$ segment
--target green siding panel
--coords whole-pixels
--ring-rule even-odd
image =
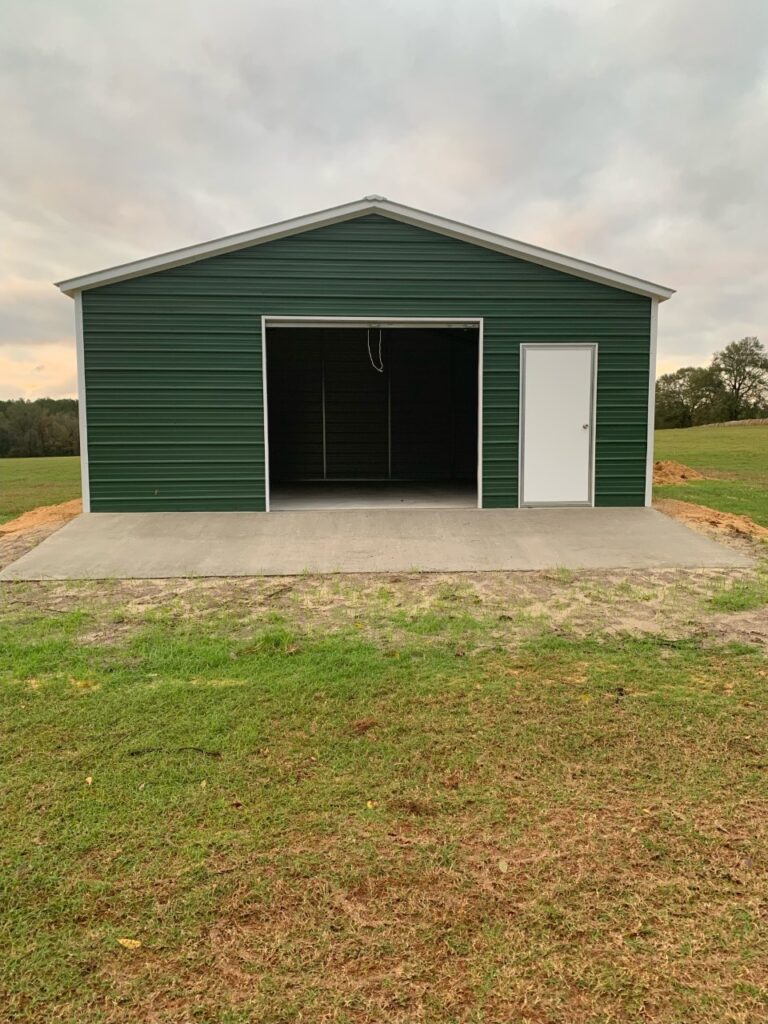
[[[262,510],[265,505],[261,315],[484,317],[483,442],[483,492],[487,508],[518,505],[519,346],[523,342],[597,342],[598,348],[596,455],[596,504],[601,505],[642,505],[644,501],[651,300],[374,214],[82,293],[92,510]]]

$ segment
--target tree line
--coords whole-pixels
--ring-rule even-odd
[[[768,353],[757,337],[747,337],[731,343],[714,355],[708,367],[686,367],[661,376],[656,382],[656,403],[655,424],[657,428],[687,427],[704,424],[746,419],[768,417]]]
[[[60,399],[43,398],[32,401],[23,399],[0,400],[0,457],[25,457],[79,455],[78,402],[74,399]]]

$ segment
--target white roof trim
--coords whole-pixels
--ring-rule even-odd
[[[372,213],[378,214],[590,280],[664,301],[674,294],[673,289],[597,265],[389,201],[380,196],[369,196],[357,201],[281,222],[58,282],[57,287],[67,295],[73,296],[80,291],[187,264],[215,255],[229,252]]]

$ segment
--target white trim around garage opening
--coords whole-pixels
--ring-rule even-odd
[[[78,292],[75,296],[75,323],[78,402],[79,440],[82,498],[83,513],[90,513],[90,502],[89,463],[86,399],[85,362],[84,354],[83,331],[82,292]]]
[[[647,428],[646,473],[645,506],[651,506],[653,497],[653,485],[655,409],[656,374],[657,352],[658,315],[659,303],[657,299],[651,299],[650,324],[649,384],[647,410],[648,421]]]
[[[482,441],[483,421],[483,317],[457,317],[313,316],[261,315],[263,420],[265,467],[265,510],[270,511],[270,484],[269,461],[268,419],[267,350],[267,328],[272,327],[372,327],[400,328],[459,327],[475,326],[478,330],[478,398],[477,495],[477,508],[482,508],[483,493],[482,488],[483,453]]]

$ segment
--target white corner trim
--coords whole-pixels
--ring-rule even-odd
[[[58,282],[57,287],[66,294],[73,295],[80,290],[125,280],[157,271],[187,264],[215,255],[236,251],[242,248],[275,240],[305,231],[374,213],[513,256],[579,277],[664,301],[674,294],[673,289],[594,264],[377,197],[368,197],[361,200],[258,228]]]
[[[653,298],[651,302],[650,323],[649,383],[648,398],[648,408],[646,466],[645,506],[651,506],[653,495],[654,437],[655,423],[655,395],[657,354],[658,310],[659,300]]]
[[[78,292],[75,296],[75,323],[78,400],[79,437],[82,499],[83,513],[91,513],[90,502],[89,467],[86,398],[85,369],[83,333],[82,293]]]

